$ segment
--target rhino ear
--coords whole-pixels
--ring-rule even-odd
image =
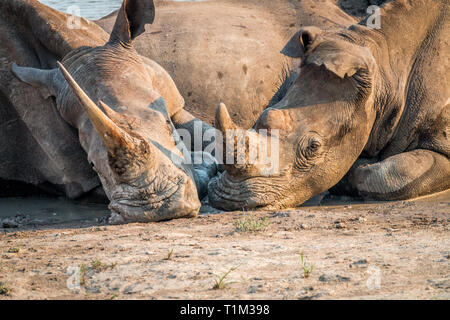
[[[41,96],[45,99],[51,96],[56,96],[60,89],[62,84],[62,80],[60,77],[61,75],[58,69],[52,69],[48,70],[25,67],[20,67],[16,64],[14,62],[11,66],[11,72],[20,80],[40,90]]]
[[[153,0],[124,0],[122,5],[118,12],[118,15],[109,40],[110,43],[119,42],[130,44],[134,39],[145,31],[145,25],[153,23],[155,16],[155,8]]]
[[[319,28],[311,26],[312,27],[306,27],[297,32],[288,42],[282,50],[281,53],[287,56],[294,58],[302,58],[308,49],[322,32],[323,31]]]
[[[351,77],[360,70],[365,70],[369,72],[373,69],[373,65],[375,64],[375,60],[370,50],[367,48],[346,43],[337,47],[323,46],[319,46],[313,54],[307,58],[306,64],[314,64],[318,66],[323,66],[328,70],[332,72],[341,78],[347,77]]]

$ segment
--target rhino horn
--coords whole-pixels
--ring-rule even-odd
[[[73,92],[78,99],[84,110],[87,114],[108,151],[113,152],[118,148],[124,148],[133,149],[135,145],[134,138],[122,129],[104,113],[100,109],[87,95],[76,82],[61,63],[57,62],[58,66]]]
[[[223,143],[224,161],[228,153],[233,156],[234,162],[231,164],[225,164],[227,170],[243,170],[250,167],[248,162],[250,155],[250,148],[255,148],[256,152],[259,148],[259,134],[255,131],[251,130],[249,131],[245,130],[234,123],[230,116],[225,104],[221,103],[217,109],[215,119],[215,124],[218,130],[220,130],[224,136]],[[238,158],[238,150],[244,153]],[[244,149],[238,149],[238,147]]]
[[[217,108],[215,118],[215,124],[217,128],[218,129],[224,134],[229,130],[234,130],[238,129],[238,127],[233,121],[230,116],[226,106],[224,103],[220,103],[218,107]]]

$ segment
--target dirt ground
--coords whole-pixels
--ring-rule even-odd
[[[321,206],[316,205],[278,212],[235,212],[200,215],[198,219],[183,219],[159,223],[112,226],[92,221],[43,226],[26,226],[13,229],[0,229],[0,299],[398,299],[450,299],[450,191],[434,197],[404,202],[334,205],[332,201],[323,201]],[[213,288],[228,271],[219,288]]]

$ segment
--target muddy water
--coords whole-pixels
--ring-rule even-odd
[[[46,197],[32,197],[18,198],[0,198],[0,220],[8,223],[20,225],[44,225],[78,221],[96,221],[110,215],[106,204],[86,204],[72,201],[64,198]],[[3,223],[0,224],[1,229]]]
[[[45,4],[58,10],[72,14],[78,15],[90,19],[95,20],[105,16],[113,11],[118,9],[122,5],[123,0],[38,0]],[[171,0],[174,1],[187,1],[185,0]],[[203,0],[189,0],[192,1],[205,1]]]

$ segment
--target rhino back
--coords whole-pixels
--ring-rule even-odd
[[[387,3],[382,9],[381,30],[369,30],[363,27],[353,30],[363,36],[365,42],[375,54],[378,66],[383,76],[377,87],[377,103],[376,107],[379,111],[368,142],[365,148],[365,154],[371,157],[379,156],[383,159],[399,153],[419,148],[428,149],[449,155],[448,132],[449,120],[449,111],[450,79],[447,71],[450,54],[448,43],[449,17],[449,2],[444,0],[420,0],[413,2],[399,0]],[[364,25],[365,19],[359,24]]]
[[[87,21],[84,24],[85,30],[78,32],[67,29],[67,16],[40,4],[36,1],[21,1],[13,0],[0,3],[0,71],[0,178],[7,180],[16,180],[37,185],[51,185],[50,189],[55,192],[65,194],[73,199],[99,185],[98,178],[87,162],[85,151],[81,148],[76,132],[61,117],[57,111],[53,99],[44,99],[38,89],[19,81],[11,72],[11,64],[15,62],[21,65],[39,68],[50,68],[69,51],[80,45],[93,45],[107,38],[105,33],[97,26]]]
[[[428,17],[427,23],[422,23],[426,32],[417,50],[413,56],[405,94],[405,111],[401,118],[392,143],[384,151],[383,157],[389,156],[399,150],[411,150],[417,148],[432,150],[450,157],[450,144],[448,136],[450,135],[450,75],[448,71],[448,64],[450,60],[450,47],[448,41],[448,33],[450,29],[450,3],[446,1],[430,1],[430,6],[435,6],[435,14]]]

